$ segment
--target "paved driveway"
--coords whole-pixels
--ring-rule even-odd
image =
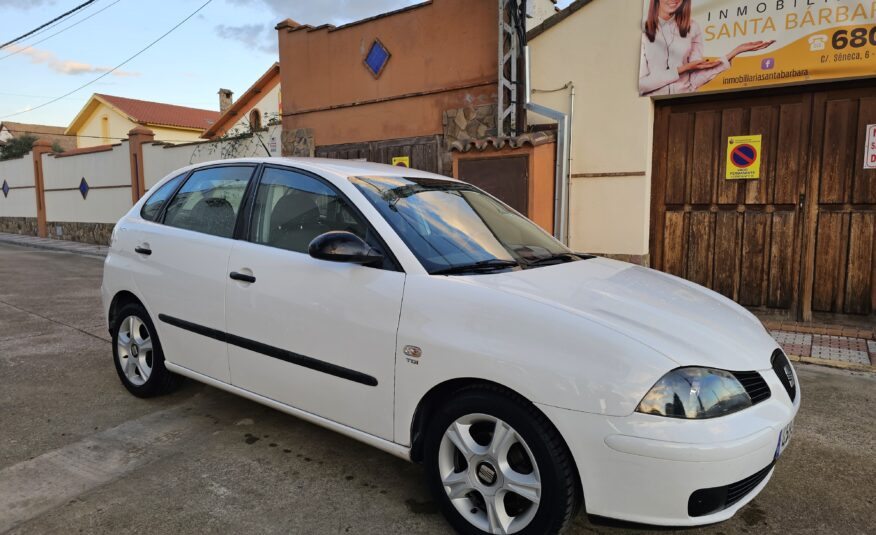
[[[341,436],[229,394],[191,382],[172,395],[152,400],[135,399],[122,388],[112,366],[109,337],[103,324],[98,291],[103,263],[97,259],[0,244],[0,532],[25,533],[446,533],[450,531],[423,487],[420,468]],[[684,533],[872,533],[876,513],[876,377],[801,365],[799,369],[804,398],[792,443],[766,490],[729,522]],[[578,515],[572,533],[639,533],[647,528],[601,521]]]

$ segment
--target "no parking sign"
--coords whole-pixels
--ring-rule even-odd
[[[728,140],[726,174],[726,179],[730,180],[749,179],[760,179],[761,155],[762,135],[751,135],[749,136],[730,136]]]

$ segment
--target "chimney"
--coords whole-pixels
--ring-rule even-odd
[[[227,89],[221,88],[218,92],[219,96],[220,112],[224,112],[232,105],[233,99],[232,101],[233,92]]]

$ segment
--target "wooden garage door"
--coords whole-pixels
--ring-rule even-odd
[[[652,252],[655,267],[706,286],[745,305],[790,310],[797,306],[801,251],[801,218],[799,202],[805,186],[810,95],[791,95],[786,97],[663,106],[658,111],[655,134],[655,174],[653,183]],[[763,140],[761,178],[757,180],[726,180],[727,137],[761,133]]]
[[[814,312],[857,314],[873,314],[876,301],[876,244],[876,170],[864,170],[864,158],[867,126],[876,124],[876,88],[819,92],[814,96],[812,139],[813,156],[811,190],[812,194],[807,207],[812,216],[807,225],[807,235],[810,253],[805,264],[807,281],[804,292]]]
[[[749,307],[784,310],[795,316],[809,318],[812,312],[873,314],[876,301],[876,235],[876,171],[863,171],[866,124],[876,124],[876,87],[859,86],[854,89],[822,91],[778,92],[763,96],[691,101],[658,105],[655,128],[651,234],[651,253],[654,267],[703,284]],[[736,181],[725,179],[728,136],[762,134],[763,140],[761,179]]]

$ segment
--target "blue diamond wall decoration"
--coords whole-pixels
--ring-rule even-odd
[[[4,195],[4,197],[8,197],[8,195],[10,188],[6,180],[4,180],[2,186],[2,191]]]
[[[391,56],[390,52],[386,48],[378,39],[375,39],[364,61],[366,66],[375,78],[378,78],[381,74]]]
[[[89,186],[84,177],[83,177],[78,188],[84,200],[86,198],[89,190]]]

